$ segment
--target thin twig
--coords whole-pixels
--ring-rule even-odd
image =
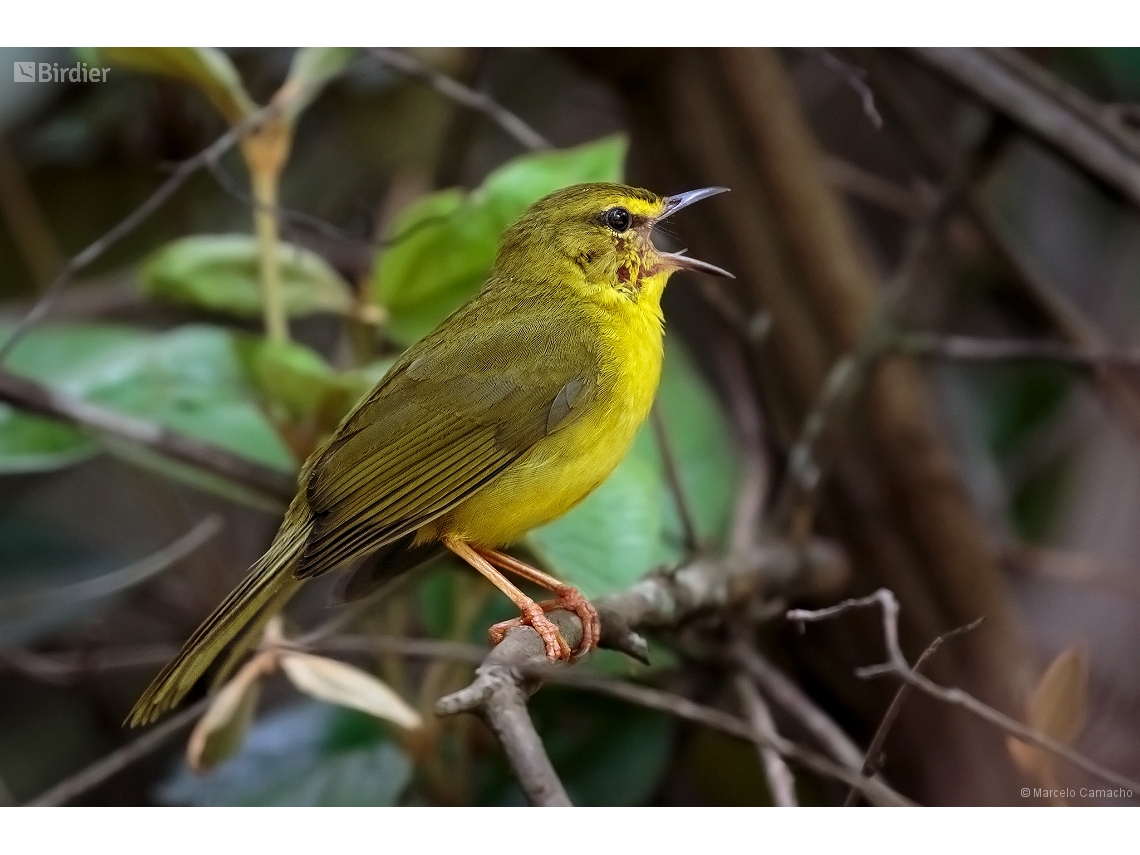
[[[757,739],[757,749],[773,801],[776,806],[787,807],[798,806],[795,791],[795,780],[790,770],[779,753],[771,745],[777,742],[780,738],[769,710],[752,680],[744,673],[737,673],[734,678],[734,683],[747,719],[751,725]]]
[[[749,645],[740,643],[731,650],[730,658],[756,680],[767,697],[797,719],[807,732],[835,759],[849,768],[858,769],[862,764],[863,754],[850,737],[791,680]]]
[[[865,597],[846,600],[834,606],[819,610],[789,610],[786,618],[800,624],[830,619],[852,610],[877,605],[882,609],[882,624],[887,656],[883,663],[857,669],[855,674],[862,679],[892,674],[936,699],[962,708],[1024,741],[1033,744],[1114,785],[1140,794],[1140,784],[1098,764],[1037,730],[1026,726],[981,702],[961,689],[940,686],[912,669],[901,651],[898,636],[898,602],[893,593],[883,588]]]
[[[665,478],[681,523],[685,555],[695,555],[701,548],[701,541],[690,502],[681,479],[679,464],[659,404],[655,402],[651,409],[650,419]]]
[[[304,650],[314,652],[350,654],[394,654],[413,658],[444,659],[478,665],[486,658],[488,651],[486,647],[446,640],[397,636],[343,635],[333,636],[304,645],[289,644]]]
[[[223,527],[222,517],[212,515],[200,522],[182,537],[152,554],[119,570],[88,580],[54,589],[10,596],[0,600],[0,619],[20,615],[26,615],[44,610],[111,595],[139,584],[168,569],[214,537]]]
[[[1024,339],[987,339],[964,336],[914,332],[898,334],[893,347],[907,355],[973,361],[1043,360],[1079,369],[1095,369],[1112,366],[1117,367],[1140,368],[1140,351],[1131,351],[1102,347],[1080,347],[1061,342]]]
[[[56,785],[30,802],[28,806],[57,806],[65,804],[102,783],[126,767],[160,747],[169,738],[204,714],[212,701],[213,697],[206,697],[155,727],[134,741],[122,747]]]
[[[1014,51],[976,48],[910,48],[907,53],[1017,123],[1026,131],[1087,172],[1115,189],[1135,204],[1140,206],[1140,142],[1105,119],[1098,106],[1077,90]]]
[[[474,90],[429,66],[411,54],[391,48],[377,47],[371,49],[371,54],[381,62],[403,73],[423,81],[445,96],[488,117],[524,147],[530,150],[544,150],[552,148],[549,142],[520,118],[485,93]]]
[[[890,730],[901,711],[903,705],[912,688],[909,683],[903,683],[897,691],[882,719],[866,752],[861,767],[861,773],[866,776],[873,776],[881,768],[883,747]],[[923,666],[944,642],[954,637],[971,631],[981,624],[984,618],[979,618],[973,622],[947,632],[935,638],[915,662],[914,669],[916,673],[921,672]],[[859,794],[852,788],[845,797],[844,806],[853,806],[857,801]]]
[[[645,686],[624,682],[599,678],[576,671],[563,671],[559,678],[560,683],[595,692],[670,714],[714,729],[753,743],[760,743],[770,747],[784,757],[826,777],[835,779],[859,789],[872,803],[887,806],[906,806],[914,803],[879,781],[862,778],[856,771],[835,763],[822,755],[780,737],[773,739],[757,734],[748,723],[737,717],[717,709],[699,704],[682,696]]]
[[[74,275],[95,261],[105,252],[133,231],[159,209],[193,174],[210,162],[220,157],[249,133],[257,129],[281,110],[283,104],[273,104],[259,110],[232,127],[211,144],[192,157],[182,162],[152,194],[116,225],[67,261],[36,303],[0,347],[0,365],[4,362],[19,340],[48,313],[57,299]]]
[[[867,74],[865,70],[841,59],[825,49],[816,49],[814,52],[824,65],[834,72],[856,93],[860,100],[863,112],[876,130],[881,130],[884,121],[876,108],[873,91],[866,81]]]
[[[163,665],[178,653],[178,647],[167,644],[150,645],[115,648],[84,649],[47,653],[37,653],[15,648],[0,648],[0,670],[8,668],[28,678],[59,685],[69,685],[79,678],[94,674]]]
[[[149,421],[126,415],[102,406],[61,394],[44,385],[0,369],[0,400],[26,411],[59,419],[151,450],[165,457],[195,466],[243,485],[276,500],[289,501],[297,491],[293,477],[250,461],[221,448]]]
[[[826,156],[822,165],[826,176],[831,185],[846,194],[863,200],[908,219],[919,219],[925,212],[929,201],[917,192],[835,156]]]

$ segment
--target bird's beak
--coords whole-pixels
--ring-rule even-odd
[[[682,209],[699,201],[729,191],[727,187],[708,187],[666,197],[663,212],[655,219],[654,224],[660,222]],[[702,272],[732,279],[736,279],[733,274],[709,263],[685,255],[686,250],[681,250],[675,253],[658,252],[662,259],[680,269]]]

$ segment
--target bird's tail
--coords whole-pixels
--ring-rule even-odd
[[[264,556],[255,563],[242,581],[196,630],[177,655],[152,682],[130,712],[127,721],[133,727],[151,722],[178,704],[220,653],[243,629],[270,605],[283,603],[304,582],[293,577],[292,568],[304,545],[312,528],[311,520],[300,520],[292,507],[275,540]]]

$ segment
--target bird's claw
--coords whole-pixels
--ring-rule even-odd
[[[573,652],[573,658],[578,659],[596,646],[600,637],[600,623],[596,610],[576,588],[565,586],[554,591],[558,599],[528,604],[520,617],[498,623],[489,628],[488,636],[492,645],[499,644],[509,630],[518,626],[528,625],[535,629],[543,640],[548,658],[557,661],[569,661],[572,657],[571,651],[557,626],[545,616],[545,612],[562,609],[574,612],[582,623],[582,638],[577,650]]]

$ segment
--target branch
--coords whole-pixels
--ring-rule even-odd
[[[765,695],[797,719],[817,742],[826,749],[831,756],[848,768],[857,769],[863,764],[863,754],[857,746],[837,724],[823,711],[789,678],[747,644],[739,643],[730,651],[730,658],[758,682]]]
[[[164,665],[178,652],[178,647],[166,644],[116,648],[84,649],[49,653],[37,653],[20,649],[0,649],[0,670],[7,668],[26,677],[57,685],[69,685],[80,677],[98,673]]]
[[[721,710],[696,703],[682,696],[649,687],[626,682],[603,679],[543,663],[540,673],[545,674],[558,669],[560,683],[595,692],[670,714],[728,734],[749,742],[772,748],[782,756],[826,777],[835,779],[855,787],[874,804],[886,806],[910,806],[912,802],[878,780],[869,780],[862,777],[854,770],[835,763],[822,755],[777,736],[773,739],[758,733],[745,721]]]
[[[1012,50],[963,48],[909,48],[906,53],[1018,124],[1025,131],[1118,192],[1140,207],[1140,141],[1109,121],[1100,106],[1032,61]]]
[[[1020,293],[1040,311],[1064,340],[1077,347],[1102,348],[1107,346],[1107,339],[1098,327],[1055,286],[1041,269],[1020,251],[1006,234],[973,179],[963,194],[965,209],[981,232],[998,262],[1003,266]],[[884,106],[905,130],[921,156],[930,166],[948,175],[962,170],[962,157],[941,139],[914,100],[885,67],[874,52],[867,52],[865,56],[876,86],[883,98]],[[1113,412],[1121,419],[1136,437],[1140,439],[1140,400],[1133,385],[1110,366],[1098,370],[1097,387]]]
[[[883,120],[875,105],[874,93],[866,81],[867,74],[865,70],[843,60],[824,49],[816,49],[813,53],[821,60],[822,64],[838,75],[859,97],[863,113],[877,131],[882,128]]]
[[[647,644],[635,630],[656,627],[676,627],[695,615],[704,611],[723,610],[745,603],[757,595],[791,597],[801,595],[817,596],[839,589],[846,581],[849,572],[846,557],[836,545],[819,538],[813,538],[800,547],[781,541],[751,546],[733,555],[716,558],[703,556],[674,571],[651,573],[625,591],[600,598],[595,604],[602,624],[602,644],[647,662]]]
[[[917,332],[899,333],[893,347],[900,352],[915,356],[978,361],[1044,360],[1074,368],[1094,370],[1109,367],[1124,367],[1140,369],[1140,351],[1126,351],[1103,347],[1079,347],[1060,342],[1023,339],[991,339]]]
[[[524,676],[528,665],[532,671],[544,667],[547,661],[544,642],[533,628],[526,626],[510,630],[501,643],[492,650],[477,670],[474,682],[464,689],[440,699],[435,706],[437,715],[444,716],[465,712],[475,712],[483,716],[499,739],[524,793],[534,806],[570,806],[570,800],[548,757],[526,709],[525,700],[539,685]],[[572,612],[557,610],[547,615],[555,623],[572,649],[577,647],[581,639],[581,623]]]
[[[877,174],[835,156],[829,155],[823,159],[822,167],[827,179],[832,186],[846,194],[858,198],[911,220],[920,218],[926,211],[930,201],[924,194],[898,184]]]
[[[157,749],[169,738],[204,714],[212,701],[213,697],[206,697],[158,725],[139,738],[115,751],[53,787],[29,803],[29,806],[59,806],[69,802],[79,795],[99,785],[129,765]]]
[[[29,412],[50,417],[96,431],[109,437],[142,446],[165,457],[197,467],[248,487],[275,500],[290,501],[296,492],[295,478],[251,462],[230,452],[154,423],[120,413],[105,407],[61,394],[44,385],[17,375],[0,368],[0,400]],[[36,312],[35,307],[27,317],[32,317]]]
[[[1037,730],[1026,726],[981,702],[961,689],[942,687],[912,669],[901,651],[898,638],[898,621],[899,605],[893,593],[887,589],[882,588],[872,594],[858,599],[849,599],[829,608],[818,610],[791,610],[787,612],[787,619],[801,624],[834,618],[849,611],[878,604],[882,610],[883,632],[887,655],[886,662],[857,669],[855,674],[862,679],[885,675],[893,675],[936,699],[962,708],[1024,741],[1033,744],[1114,785],[1135,792],[1140,792],[1140,782],[1133,781],[1096,763]]]
[[[881,721],[867,750],[861,766],[861,774],[869,776],[875,774],[881,766],[883,748],[890,730],[901,711],[903,705],[912,688],[910,684],[904,682],[897,691]],[[935,638],[919,657],[914,666],[914,672],[919,673],[926,662],[944,642],[958,635],[971,631],[981,624],[983,618],[979,618],[972,623],[949,631]],[[845,799],[844,806],[853,806],[857,801],[857,792],[852,788]]]
[[[780,738],[768,708],[752,681],[743,672],[735,676],[734,683],[742,705],[753,730],[761,763],[765,773],[773,802],[777,807],[797,807],[794,777],[781,756],[771,745],[777,743]]]
[[[486,94],[472,89],[436,70],[409,53],[391,48],[376,47],[371,49],[371,54],[382,63],[424,82],[443,95],[486,116],[524,147],[530,150],[544,150],[552,148],[549,142],[520,118]]]

